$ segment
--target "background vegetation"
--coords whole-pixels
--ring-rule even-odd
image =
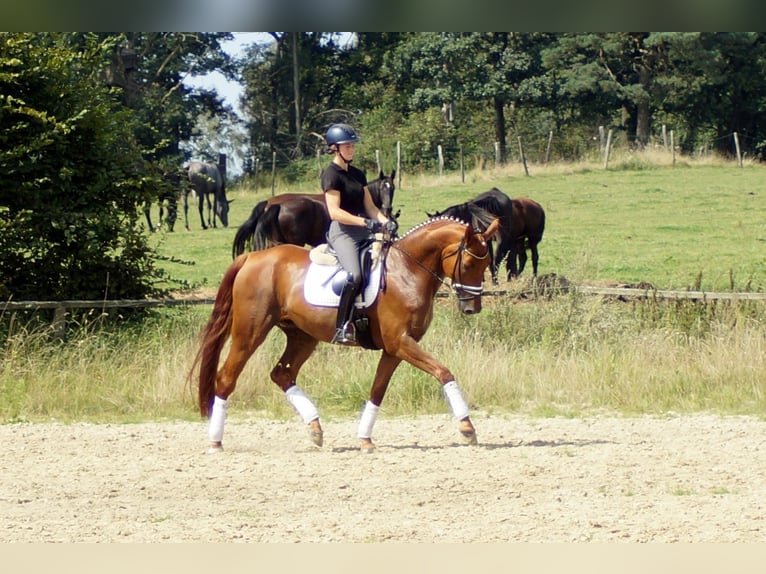
[[[571,292],[535,297],[527,278],[500,285],[510,295],[484,298],[485,311],[476,317],[459,316],[451,299],[437,299],[434,323],[423,341],[426,348],[452,368],[475,409],[483,413],[523,412],[543,416],[577,416],[602,412],[627,414],[703,411],[763,415],[766,411],[766,305],[762,302],[623,302]],[[708,290],[765,290],[766,274],[762,244],[766,239],[761,166],[739,168],[726,163],[662,166],[663,157],[631,156],[617,159],[614,168],[606,171],[592,165],[561,165],[535,168],[529,178],[518,165],[498,172],[471,172],[464,185],[456,175],[407,179],[395,197],[404,230],[425,219],[425,211],[465,199],[494,185],[513,195],[532,196],[545,206],[549,222],[541,248],[541,275],[558,274],[576,283],[610,284],[648,282],[659,288],[702,288]],[[155,311],[145,318],[101,323],[97,312],[71,327],[66,341],[56,341],[47,328],[14,315],[0,350],[0,420],[65,420],[126,421],[196,417],[194,393],[185,380],[196,347],[196,336],[210,313],[208,305]],[[378,353],[321,345],[302,371],[300,383],[317,402],[324,417],[356,415],[367,396]],[[197,229],[150,235],[158,251],[182,262],[163,261],[172,275],[183,276],[189,287],[211,296],[231,258],[230,248],[235,229]],[[276,330],[250,361],[232,400],[231,416],[293,417],[293,411],[267,375],[282,350],[283,336]],[[395,375],[382,410],[387,417],[447,412],[438,384],[416,369],[403,364]],[[244,221],[254,203],[271,191],[242,188],[233,191],[232,222]]]

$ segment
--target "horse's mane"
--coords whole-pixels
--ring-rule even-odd
[[[397,241],[404,239],[426,227],[438,223],[456,223],[468,227],[469,224],[462,220],[451,216],[436,216],[430,218],[427,220],[416,225],[410,229],[403,235],[398,238]]]

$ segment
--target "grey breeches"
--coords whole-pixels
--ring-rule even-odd
[[[359,253],[359,248],[369,237],[369,232],[365,227],[347,225],[332,221],[327,235],[329,243],[335,251],[338,259],[342,267],[351,274],[355,288],[359,288],[362,277]]]

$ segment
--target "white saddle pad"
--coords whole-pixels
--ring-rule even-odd
[[[332,290],[332,280],[339,272],[346,273],[340,266],[334,266],[319,264],[312,262],[309,267],[304,284],[304,296],[307,302],[313,305],[328,307],[338,307],[340,297]],[[375,300],[379,291],[382,264],[374,265],[367,284],[362,291],[362,294],[357,296],[355,303],[355,308],[368,308]]]

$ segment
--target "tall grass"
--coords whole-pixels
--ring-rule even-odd
[[[704,411],[766,415],[766,304],[760,302],[620,301],[572,292],[522,297],[523,280],[502,285],[511,295],[484,298],[484,312],[471,318],[459,315],[452,300],[437,299],[432,326],[422,344],[453,371],[474,408],[487,412],[576,415],[607,410],[626,414]],[[486,172],[468,172],[465,184],[456,173],[442,177],[407,176],[394,199],[403,231],[425,219],[425,212],[439,209],[497,185],[511,196],[525,195],[541,202],[549,214],[541,252],[540,273],[562,275],[575,284],[648,282],[659,288],[690,288],[712,290],[766,290],[766,204],[762,197],[763,168],[752,164],[741,168],[712,161],[669,165],[667,156],[627,155],[614,158],[608,171],[595,164],[531,166],[528,178],[519,165]],[[208,317],[209,306],[154,310],[141,319],[129,316],[117,321],[88,316],[70,327],[66,340],[59,341],[46,325],[6,312],[0,315],[0,421],[80,420],[117,421],[196,417],[195,392],[185,381],[197,344],[196,337]],[[356,415],[368,395],[379,353],[321,345],[300,373],[299,382],[326,417]],[[192,231],[156,234],[152,239],[167,258],[163,265],[188,288],[215,289],[231,259],[232,228],[201,231],[196,213],[190,213]],[[283,349],[284,336],[276,329],[250,360],[232,397],[232,414],[249,413],[282,418],[296,416],[268,376]],[[429,376],[403,363],[394,375],[382,409],[390,416],[447,412],[439,386]],[[270,190],[234,189],[230,217],[235,227]],[[316,191],[316,182],[309,182],[276,191]]]
[[[474,317],[460,316],[452,300],[437,299],[433,323],[422,344],[453,371],[474,408],[491,413],[517,412],[574,416],[604,411],[628,414],[706,411],[764,416],[766,412],[766,305],[759,302],[674,302],[655,300],[627,303],[573,292],[538,299],[486,298],[484,312]],[[55,343],[42,326],[32,331],[19,327],[7,338],[0,352],[0,421],[76,420],[117,421],[196,417],[195,392],[185,381],[196,346],[195,336],[206,319],[199,307],[158,312],[153,317],[118,328],[79,329],[66,343]],[[367,399],[378,356],[376,352],[321,345],[302,370],[299,382],[326,417],[355,415]],[[282,418],[294,416],[283,395],[268,377],[283,348],[283,336],[277,329],[250,360],[232,397],[232,412]],[[395,372],[383,408],[389,416],[447,412],[438,383],[405,363]]]

